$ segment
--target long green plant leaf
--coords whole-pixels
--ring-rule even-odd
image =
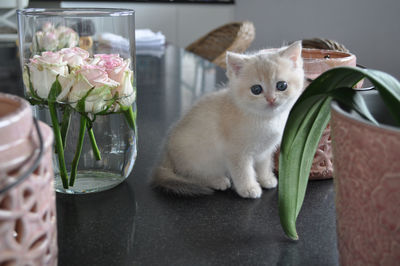
[[[345,106],[350,109],[353,109],[359,114],[366,119],[372,122],[376,125],[380,125],[379,124],[370,112],[367,106],[363,97],[358,93],[354,90],[352,90],[348,88],[339,88],[333,91],[332,91],[330,95],[334,98],[332,99],[335,100],[339,102]]]
[[[279,213],[283,229],[288,236],[293,239],[298,239],[296,228],[296,220],[304,200],[307,184],[312,163],[319,140],[330,118],[330,103],[333,98],[345,104],[373,122],[377,123],[370,113],[361,96],[351,89],[363,78],[368,78],[378,91],[388,108],[400,124],[400,83],[390,75],[376,70],[362,69],[351,67],[340,67],[325,72],[309,85],[292,108],[284,130],[279,161]]]
[[[400,124],[400,104],[399,106],[400,98],[400,85],[399,81],[392,76],[386,73],[377,70],[365,69],[363,72],[373,84],[378,91],[382,98],[392,115],[396,120],[399,126]]]

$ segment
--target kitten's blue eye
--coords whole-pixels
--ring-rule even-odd
[[[258,95],[262,93],[263,89],[261,85],[254,85],[251,87],[251,91],[254,95]]]
[[[282,91],[286,90],[288,85],[287,86],[287,82],[283,81],[278,81],[276,84],[276,86],[277,90]]]

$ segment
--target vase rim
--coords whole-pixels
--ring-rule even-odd
[[[0,103],[8,103],[11,107],[12,105],[13,109],[7,111],[10,111],[4,114],[0,114],[0,128],[7,126],[12,123],[15,123],[16,121],[21,119],[26,116],[31,116],[31,110],[28,102],[22,98],[15,95],[0,92]]]
[[[122,8],[27,8],[25,9],[21,9],[17,10],[17,15],[30,16],[36,16],[51,17],[55,16],[72,17],[97,17],[130,16],[136,12],[132,9]]]
[[[339,115],[355,122],[356,123],[362,124],[364,126],[376,129],[380,129],[385,130],[391,132],[395,134],[400,134],[400,127],[398,127],[382,123],[381,122],[378,126],[371,122],[361,117],[356,116],[352,113],[350,113],[341,108],[339,103],[337,101],[333,100],[332,101],[330,105],[331,107],[331,111],[334,112]],[[361,93],[366,94],[370,94],[374,95],[379,96],[379,93],[376,91],[364,91]]]

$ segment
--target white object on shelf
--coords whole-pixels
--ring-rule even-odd
[[[164,54],[165,48],[164,46],[165,42],[165,36],[160,32],[155,33],[148,29],[136,29],[135,32],[136,54],[145,55],[149,55],[153,56],[160,57]],[[109,32],[100,34],[98,40],[100,45],[105,45],[111,48],[113,47],[117,47],[121,50],[128,51],[129,49],[129,43],[127,39],[121,36],[110,33]]]
[[[61,7],[67,8],[88,7],[114,8],[117,6],[120,8],[129,8],[135,10],[135,27],[138,29],[148,28],[156,32],[161,31],[166,37],[169,43],[172,43],[181,47],[185,47],[210,31],[229,22],[235,21],[235,5],[219,4],[194,4],[166,3],[158,4],[152,3],[122,2],[103,2],[86,2],[82,1],[61,1]]]
[[[160,31],[156,33],[152,31],[149,29],[138,29],[135,31],[136,45],[138,47],[143,46],[147,47],[152,46],[163,46],[165,43],[165,37]]]

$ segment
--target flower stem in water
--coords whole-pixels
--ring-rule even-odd
[[[68,106],[67,105],[64,109],[63,115],[61,123],[61,135],[63,146],[64,150],[66,146],[66,141],[67,133],[69,128],[71,115],[71,108]]]
[[[74,157],[72,163],[71,169],[71,173],[69,185],[72,186],[74,185],[75,180],[77,173],[77,168],[79,161],[82,149],[85,133],[85,131],[87,120],[86,116],[82,115],[81,114],[80,124],[79,135]]]
[[[92,150],[97,161],[101,160],[101,154],[99,149],[97,145],[93,130],[93,128],[88,124],[90,123],[86,123],[87,130],[89,135],[90,143],[91,141]]]
[[[136,122],[135,124],[136,116],[136,112],[133,112],[132,106],[130,106],[127,110],[123,112],[127,122],[129,126],[134,131],[136,135]]]
[[[59,167],[61,179],[62,179],[63,186],[66,190],[68,187],[68,176],[65,164],[64,153],[63,143],[60,130],[58,119],[57,117],[56,104],[55,102],[49,102],[48,104],[54,132],[57,155],[59,163]]]

